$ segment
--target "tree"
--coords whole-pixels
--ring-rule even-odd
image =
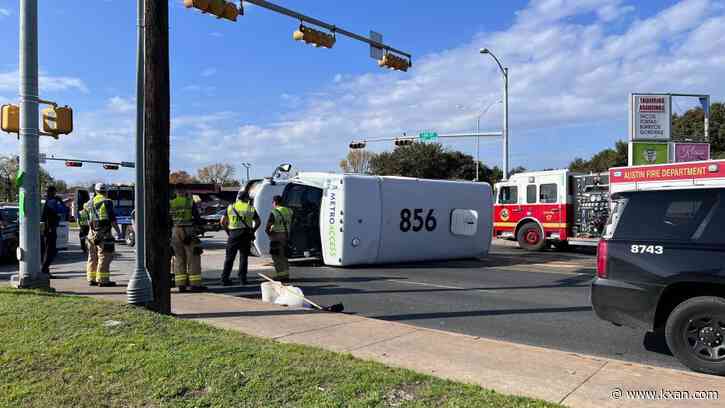
[[[628,163],[628,144],[623,141],[617,141],[614,149],[605,149],[593,155],[589,161],[582,158],[576,158],[570,163],[569,168],[571,171],[580,172],[606,172],[610,167],[626,166]]]
[[[15,182],[18,170],[18,165],[15,156],[0,156],[0,199],[9,202],[17,202],[18,191]],[[40,166],[39,173],[39,189],[42,196],[49,185],[54,185],[60,193],[67,191],[67,184],[62,180],[56,180],[44,169]]]
[[[185,171],[179,170],[174,172],[170,173],[169,178],[169,184],[190,184],[196,182],[195,178],[190,175]]]
[[[472,156],[458,151],[446,149],[440,144],[435,143],[429,144],[415,143],[408,146],[397,147],[394,151],[380,153],[370,158],[370,173],[377,175],[390,175],[434,179],[469,180],[473,180],[475,176],[476,162]],[[501,180],[503,173],[501,169],[497,167],[490,168],[478,162],[480,180],[493,184]],[[525,171],[525,169],[518,167],[514,171]]]
[[[704,113],[702,108],[692,108],[681,115],[673,114],[673,120],[672,133],[675,138],[681,140],[688,138],[698,141],[698,135],[704,134]],[[725,103],[721,102],[711,103],[710,109],[709,128],[709,141],[711,145],[711,152],[713,158],[725,157]]]
[[[239,182],[233,179],[235,171],[232,165],[220,163],[216,163],[197,170],[197,177],[201,183],[205,183],[218,184],[228,186],[239,185]]]
[[[364,149],[355,149],[349,151],[346,158],[340,161],[339,166],[343,172],[349,173],[366,174],[370,174],[371,169],[370,166],[370,162],[376,155],[373,153]]]

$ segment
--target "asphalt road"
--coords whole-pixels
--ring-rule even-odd
[[[632,329],[614,326],[597,318],[592,311],[589,301],[589,284],[595,273],[595,256],[588,252],[565,253],[550,252],[529,253],[509,245],[493,245],[491,254],[486,259],[368,267],[344,268],[321,267],[303,263],[293,263],[292,274],[293,284],[300,287],[313,301],[323,304],[344,303],[346,312],[381,319],[495,339],[666,367],[684,369],[669,353],[663,340]],[[243,287],[220,287],[218,283],[223,261],[223,234],[215,234],[213,238],[205,240],[206,251],[203,261],[205,282],[215,292],[252,298],[260,298],[259,285]],[[71,251],[63,254],[58,261],[58,270],[76,271],[78,275],[83,269],[76,245],[72,245]],[[128,271],[133,266],[133,254],[127,247],[121,245],[112,272]],[[0,280],[8,279],[16,267],[7,264],[0,266]],[[253,264],[272,267],[268,260],[250,258]]]

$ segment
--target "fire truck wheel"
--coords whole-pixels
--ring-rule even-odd
[[[541,251],[545,247],[546,241],[540,227],[536,223],[530,222],[523,225],[519,230],[517,234],[517,240],[521,248],[531,251]]]

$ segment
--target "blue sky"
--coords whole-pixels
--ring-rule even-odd
[[[501,129],[501,79],[494,62],[476,51],[489,46],[510,68],[511,162],[531,169],[566,166],[574,156],[587,156],[627,136],[627,93],[631,92],[710,93],[716,101],[725,97],[725,5],[719,0],[651,1],[593,0],[472,1],[440,2],[370,0],[363,2],[276,0],[280,4],[364,35],[373,29],[384,34],[386,43],[414,54],[414,65],[407,74],[379,69],[364,44],[340,37],[332,50],[314,49],[291,40],[297,21],[248,4],[238,23],[217,20],[182,7],[182,0],[170,0],[172,96],[172,170],[183,169],[193,174],[198,167],[217,162],[235,164],[251,160],[253,176],[268,175],[279,162],[289,162],[309,171],[335,170],[351,139],[387,137],[424,130],[444,132],[474,130],[479,111],[493,103],[481,121],[483,130]],[[41,97],[74,106],[77,131],[59,141],[42,140],[42,151],[60,156],[119,161],[133,161],[135,74],[135,0],[40,0]],[[0,103],[17,100],[18,0],[0,0],[0,34],[5,48],[0,61]],[[69,170],[58,163],[45,165],[53,175],[72,182],[133,180],[130,171],[106,172],[95,166]],[[500,145],[496,142],[482,143],[481,160],[488,165],[500,164]],[[0,154],[17,154],[17,141],[8,135],[0,148]],[[449,146],[474,154],[474,141],[456,141]],[[372,150],[391,149],[388,144],[369,145]]]

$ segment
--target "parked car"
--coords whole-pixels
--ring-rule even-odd
[[[0,258],[14,258],[19,242],[18,209],[16,206],[0,206]]]
[[[725,376],[725,232],[725,161],[703,162],[610,169],[611,214],[598,248],[597,263],[597,278],[592,282],[591,299],[594,310],[599,317],[612,323],[663,334],[671,353],[683,364],[694,371]]]
[[[217,231],[221,230],[220,221],[222,217],[226,212],[226,208],[221,208],[208,215],[202,216],[201,218],[203,221],[203,225],[202,227],[204,231]]]

